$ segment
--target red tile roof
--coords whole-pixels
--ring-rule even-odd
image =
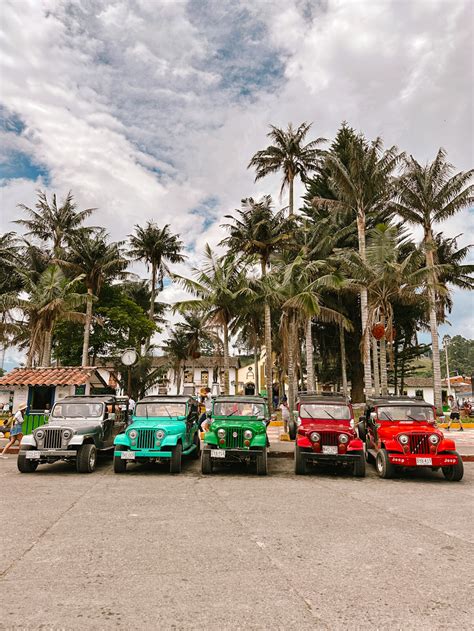
[[[0,386],[31,385],[43,385],[47,386],[68,385],[81,385],[87,382],[95,370],[93,367],[88,368],[80,367],[62,367],[58,368],[17,368],[0,378]]]

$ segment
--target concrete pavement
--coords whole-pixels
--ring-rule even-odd
[[[22,475],[16,472],[16,458],[0,461],[3,529],[10,536],[2,548],[0,571],[3,597],[0,613],[0,629],[107,629],[111,628],[174,629],[430,629],[471,629],[473,610],[469,580],[472,576],[474,465],[466,464],[466,478],[460,483],[447,483],[440,473],[419,472],[391,480],[378,480],[370,466],[366,480],[331,472],[295,478],[290,460],[274,459],[269,462],[269,477],[261,478],[235,467],[208,477],[201,476],[198,462],[186,462],[181,475],[170,476],[164,466],[133,466],[126,475],[114,475],[110,461],[103,459],[94,475],[77,475],[71,465],[60,463],[39,468],[34,475]]]

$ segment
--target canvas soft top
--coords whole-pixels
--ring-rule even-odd
[[[258,395],[239,395],[235,396],[231,395],[221,395],[214,398],[214,401],[219,402],[241,402],[250,403],[248,402],[259,404],[267,402],[266,398]]]
[[[107,394],[99,394],[97,395],[70,395],[58,400],[54,403],[93,403],[102,402],[107,404],[118,403],[124,403],[129,401],[128,397],[119,396]]]
[[[308,391],[299,392],[297,397],[298,401],[307,403],[324,404],[332,403],[336,404],[349,405],[350,402],[348,397],[341,393],[334,393],[330,392],[326,393],[319,393]]]
[[[432,404],[424,400],[420,397],[413,397],[402,395],[391,395],[393,396],[388,395],[383,397],[382,396],[370,398],[368,398],[367,403],[370,406],[383,406],[381,405],[400,406],[406,405],[415,406],[421,406],[425,407],[428,406],[432,407]]]
[[[196,397],[189,395],[147,395],[138,401],[137,405],[141,403],[161,402],[166,403],[186,403],[191,400],[192,401],[196,401]]]

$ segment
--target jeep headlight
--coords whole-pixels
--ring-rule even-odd
[[[245,430],[244,433],[244,438],[249,440],[250,439],[252,438],[253,434],[251,430]]]
[[[135,440],[137,438],[138,434],[138,432],[134,429],[132,429],[129,433],[129,435],[130,439]]]
[[[319,442],[320,440],[320,434],[316,432],[312,432],[310,435],[310,440],[313,442]]]
[[[342,444],[346,444],[347,443],[349,439],[347,435],[348,434],[340,434],[338,438],[340,443]]]
[[[403,434],[399,436],[399,442],[403,445],[407,445],[409,441],[409,437],[406,435]]]
[[[160,440],[164,437],[165,433],[163,430],[157,430],[155,435],[158,440]]]
[[[438,444],[440,439],[439,440],[439,436],[435,434],[433,434],[429,436],[429,441],[434,445]]]
[[[220,428],[222,429],[218,429],[217,434],[219,438],[224,438],[226,433],[225,430],[226,429]]]
[[[68,429],[65,429],[62,434],[64,440],[69,440],[72,436],[72,431]]]
[[[35,439],[39,440],[43,440],[45,432],[41,429],[39,429],[34,433]]]

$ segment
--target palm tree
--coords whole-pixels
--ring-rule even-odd
[[[133,259],[139,261],[145,261],[146,265],[151,267],[151,295],[149,317],[153,321],[155,308],[156,290],[162,291],[164,283],[165,276],[170,273],[168,265],[182,262],[186,259],[181,253],[184,246],[183,242],[179,239],[179,235],[172,234],[169,228],[169,223],[160,229],[155,222],[147,221],[145,228],[135,225],[135,234],[129,235],[130,241],[130,254]]]
[[[401,158],[395,146],[383,151],[382,139],[378,138],[369,144],[361,134],[350,139],[348,149],[349,157],[345,165],[337,155],[329,153],[326,159],[326,166],[330,172],[329,184],[336,199],[334,202],[324,198],[316,198],[312,201],[315,205],[332,206],[355,215],[357,222],[358,243],[361,260],[366,261],[366,225],[367,217],[372,214],[382,213],[395,194],[393,179],[393,174]],[[366,396],[373,392],[370,356],[370,337],[368,327],[369,314],[366,287],[360,287],[360,302],[363,342],[364,383]]]
[[[96,231],[93,235],[79,233],[70,239],[67,258],[57,262],[62,266],[73,271],[74,275],[82,275],[87,292],[86,313],[84,328],[82,359],[82,366],[87,366],[89,362],[89,344],[93,313],[93,300],[99,293],[105,281],[122,276],[127,265],[127,261],[123,256],[121,250],[121,243],[108,243],[108,234],[103,228]]]
[[[423,229],[423,243],[426,261],[426,265],[430,270],[431,279],[429,287],[429,315],[432,346],[434,385],[434,401],[438,410],[442,411],[441,371],[439,350],[438,323],[436,308],[436,287],[438,280],[435,268],[436,244],[433,233],[434,225],[444,221],[463,209],[474,203],[474,184],[468,184],[474,174],[474,170],[461,171],[453,175],[454,167],[446,160],[446,152],[440,148],[433,162],[421,166],[412,156],[405,161],[405,170],[398,186],[398,197],[392,208],[406,221]]]
[[[171,332],[169,337],[161,346],[173,370],[178,395],[180,393],[181,385],[181,375],[182,369],[186,360],[189,356],[189,339],[185,332],[177,325]]]
[[[55,257],[59,257],[64,243],[68,241],[75,231],[81,227],[85,219],[92,214],[95,208],[90,208],[78,211],[70,191],[59,206],[54,193],[50,203],[45,192],[37,190],[38,199],[34,210],[23,204],[18,205],[30,218],[13,221],[27,228],[26,235],[34,236],[45,242],[52,240],[53,253]],[[92,230],[87,228],[82,230]]]
[[[229,374],[230,370],[229,349],[229,325],[238,312],[240,307],[238,303],[240,292],[245,280],[245,273],[238,267],[236,257],[231,254],[219,259],[214,256],[209,245],[205,246],[205,261],[201,269],[194,268],[196,281],[175,274],[173,278],[179,282],[186,290],[195,295],[197,299],[178,302],[173,306],[176,311],[183,312],[194,310],[206,313],[205,319],[209,324],[221,327],[223,335],[224,376],[224,388],[225,394],[229,394]]]
[[[242,199],[242,209],[236,209],[237,217],[226,214],[226,218],[233,220],[231,224],[225,224],[221,227],[229,229],[230,235],[222,241],[221,245],[226,245],[231,253],[246,258],[249,263],[259,259],[262,279],[266,276],[271,255],[279,250],[290,240],[292,222],[285,219],[283,211],[273,213],[271,196],[265,195],[258,203],[252,198]],[[271,323],[271,311],[269,300],[264,301],[265,361],[265,377],[268,402],[271,410],[272,377],[272,346]]]
[[[297,176],[305,183],[309,173],[318,167],[321,151],[318,146],[326,140],[319,138],[303,145],[306,136],[312,125],[304,122],[295,130],[290,122],[286,131],[275,126],[271,125],[271,130],[267,135],[273,143],[253,156],[247,168],[254,167],[256,171],[255,181],[275,172],[282,171],[283,175],[280,196],[288,186],[289,191],[289,212],[291,216],[294,211],[294,181]]]

